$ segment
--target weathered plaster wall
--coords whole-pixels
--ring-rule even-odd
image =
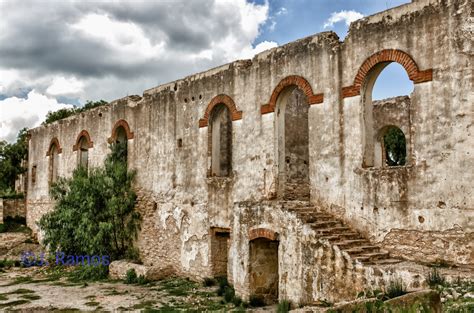
[[[108,139],[116,122],[122,119],[127,121],[134,136],[128,140],[130,167],[137,170],[136,186],[139,198],[138,209],[144,217],[138,242],[144,264],[174,268],[177,273],[201,279],[211,274],[209,229],[213,227],[232,228],[232,246],[229,258],[229,273],[242,293],[248,276],[244,252],[248,247],[245,232],[252,220],[240,221],[233,203],[245,201],[257,202],[277,196],[279,168],[278,142],[274,112],[262,112],[262,105],[269,103],[274,89],[286,76],[299,75],[308,82],[314,96],[324,93],[322,104],[315,100],[309,108],[309,169],[311,188],[311,201],[328,209],[337,208],[334,213],[343,217],[359,230],[388,247],[396,246],[410,232],[416,231],[418,238],[451,237],[450,229],[458,227],[458,237],[466,238],[473,230],[474,208],[473,183],[474,179],[473,134],[472,50],[469,0],[445,1],[423,0],[386,11],[352,23],[349,34],[342,44],[333,32],[322,33],[261,53],[250,60],[238,61],[145,91],[142,97],[133,96],[30,131],[27,223],[37,232],[36,221],[52,207],[48,194],[48,150],[51,140],[56,137],[61,148],[58,158],[58,176],[69,176],[77,165],[77,152],[72,149],[80,132],[87,129],[93,143],[89,155],[91,167],[101,165],[108,151]],[[366,58],[384,49],[399,49],[410,55],[421,70],[433,69],[433,80],[415,84],[410,106],[410,162],[403,168],[364,168],[364,87],[360,95],[343,97],[342,88],[352,85],[359,69]],[[242,113],[232,120],[232,174],[227,178],[208,178],[208,128],[199,126],[208,105],[215,96],[227,94]],[[279,233],[287,233],[284,254],[289,253],[294,264],[303,262],[304,251],[294,232],[297,225],[281,216]],[[296,286],[303,278],[301,268],[292,266],[281,278],[280,287],[292,298],[299,298],[302,294]],[[459,263],[474,263],[473,257],[454,255],[467,247],[461,246],[442,258]],[[423,255],[425,247],[406,241],[407,245],[422,251],[416,257]],[[454,240],[452,245],[465,245],[466,239]],[[35,183],[32,178],[33,166],[36,170]]]

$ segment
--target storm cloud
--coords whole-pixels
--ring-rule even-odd
[[[265,42],[255,45],[261,27],[268,19],[269,3],[259,5],[241,0],[180,0],[176,1],[91,2],[58,1],[0,1],[0,10],[3,14],[0,20],[0,100],[0,124],[15,128],[8,131],[8,137],[17,132],[16,125],[22,122],[17,118],[14,123],[5,121],[5,117],[16,118],[6,110],[14,110],[11,106],[14,101],[6,101],[13,96],[24,97],[31,91],[57,101],[65,97],[83,103],[87,100],[111,100],[130,94],[141,94],[143,90],[211,67],[238,59],[251,57],[257,52],[276,46],[275,42]],[[30,127],[36,126],[44,117],[38,113],[36,117],[29,117],[25,126]],[[57,103],[59,107],[67,104]],[[38,108],[32,107],[33,113]]]

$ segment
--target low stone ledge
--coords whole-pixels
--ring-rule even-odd
[[[421,307],[427,309],[432,313],[442,313],[442,307],[439,293],[433,290],[423,290],[421,291],[414,292],[385,301],[383,308],[379,308],[380,312],[407,312],[416,307]],[[363,313],[370,313],[374,309],[377,301],[374,297],[369,299],[360,299],[326,308],[316,307],[304,307],[290,312],[307,313],[331,312],[344,313],[350,313],[354,312]]]
[[[128,261],[120,260],[111,262],[109,266],[109,277],[112,279],[126,279],[127,270],[134,269],[137,275],[138,276],[142,275],[149,280],[159,280],[168,277],[174,276],[175,272],[173,268],[169,267],[147,266],[130,262]]]

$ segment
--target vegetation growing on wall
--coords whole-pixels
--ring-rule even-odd
[[[71,178],[59,178],[57,182],[52,185],[51,195],[55,202],[55,209],[41,218],[39,225],[44,232],[44,243],[54,251],[59,250],[67,254],[78,255],[108,255],[111,260],[122,258],[135,258],[137,254],[133,247],[133,242],[139,230],[140,214],[133,210],[136,202],[136,195],[132,189],[132,182],[136,173],[127,170],[125,144],[118,143],[111,146],[111,152],[107,157],[103,167],[95,168],[88,170],[80,166],[75,170]]]
[[[0,141],[0,197],[10,197],[15,198],[14,192],[15,186],[15,181],[18,175],[23,173],[27,170],[22,165],[22,160],[26,159],[28,149],[27,144],[27,129],[23,128],[18,134],[16,142],[11,144],[5,141]]]
[[[98,100],[100,101],[87,101],[85,105],[82,107],[65,108],[52,112],[53,111],[48,112],[45,120],[42,124],[42,125],[46,125],[62,119],[66,118],[75,114],[80,113],[99,106],[105,105],[109,102],[107,102],[103,100]]]

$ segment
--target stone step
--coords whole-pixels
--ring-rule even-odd
[[[336,228],[334,227],[341,226],[339,221],[335,220],[329,220],[327,221],[320,221],[311,223],[307,223],[314,229],[325,229],[331,227]]]
[[[310,216],[301,216],[303,217],[299,217],[305,222],[308,223],[312,223],[330,221],[334,221],[342,225],[341,221],[337,220],[332,217]]]
[[[385,265],[396,264],[401,262],[403,261],[399,259],[387,258],[386,259],[382,259],[376,260],[375,259],[374,264],[379,265]]]
[[[382,252],[377,252],[365,253],[360,256],[364,256],[369,257],[370,261],[374,261],[388,258],[389,257],[389,253],[384,251]]]
[[[329,235],[329,234],[333,235],[342,234],[345,232],[351,231],[350,230],[350,228],[343,226],[339,227],[323,228],[315,228],[311,227],[315,230],[317,234],[324,235]]]
[[[345,240],[337,242],[334,242],[333,244],[338,246],[342,249],[355,248],[359,248],[363,250],[365,250],[360,246],[362,245],[366,247],[371,243],[366,240],[367,239],[355,239],[351,240]]]

